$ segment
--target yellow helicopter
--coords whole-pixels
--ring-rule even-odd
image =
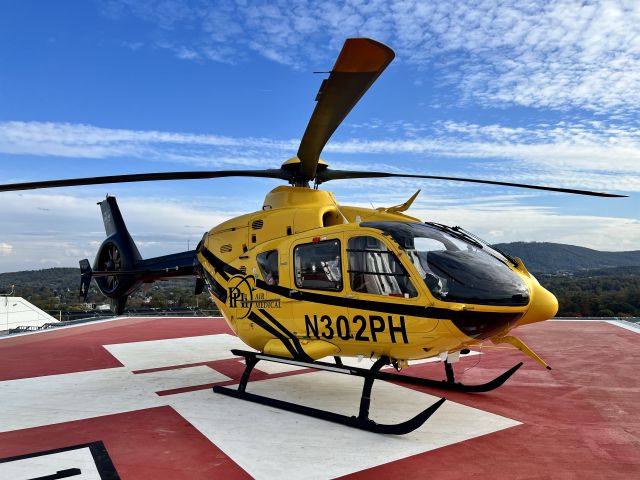
[[[0,191],[159,180],[202,179],[236,176],[282,179],[290,183],[268,192],[260,211],[233,218],[206,232],[195,250],[143,260],[130,235],[114,197],[100,202],[107,237],[98,251],[92,268],[88,260],[81,260],[81,294],[86,296],[92,277],[103,294],[111,298],[117,314],[123,313],[128,296],[142,284],[165,278],[195,275],[197,294],[206,287],[234,333],[255,351],[233,350],[234,354],[245,357],[246,368],[237,389],[216,386],[213,391],[378,433],[405,434],[419,427],[442,405],[443,398],[413,418],[398,424],[380,425],[369,418],[370,393],[375,379],[469,392],[484,392],[499,387],[521,366],[522,362],[488,383],[468,386],[455,381],[452,365],[472,347],[488,342],[511,344],[546,367],[546,363],[510,332],[516,327],[553,318],[558,309],[557,299],[527,271],[520,259],[511,257],[461,228],[426,222],[405,214],[420,191],[400,205],[376,209],[339,205],[332,194],[317,187],[330,180],[362,178],[403,177],[460,181],[607,197],[623,196],[606,193],[465,178],[330,169],[319,157],[327,141],[357,102],[394,58],[391,48],[368,38],[347,39],[328,78],[322,81],[316,105],[296,155],[277,169],[176,172],[120,175],[0,185]],[[253,394],[245,391],[252,369],[260,359],[364,377],[364,384],[358,415],[351,417]],[[446,381],[439,381],[380,371],[384,365],[405,368],[410,360],[438,357],[445,362]],[[341,357],[377,358],[370,370],[342,364]],[[333,363],[319,360],[333,356]]]

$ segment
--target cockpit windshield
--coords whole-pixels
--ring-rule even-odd
[[[529,290],[521,277],[508,266],[509,259],[478,239],[464,232],[443,225],[399,222],[362,222],[361,226],[379,229],[393,238],[406,253],[432,294],[437,298],[444,301],[491,305],[520,306],[527,305],[529,301]]]

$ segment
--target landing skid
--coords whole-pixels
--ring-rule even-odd
[[[378,424],[369,418],[369,411],[373,382],[377,379],[394,381],[394,382],[466,392],[484,392],[495,389],[504,383],[523,363],[518,364],[492,381],[479,385],[466,385],[455,382],[452,366],[445,361],[447,380],[439,381],[379,371],[382,367],[391,363],[390,359],[384,356],[378,359],[370,369],[346,366],[337,361],[333,364],[319,361],[309,362],[241,350],[232,350],[233,355],[245,357],[246,366],[237,389],[219,386],[212,387],[214,392],[241,399],[325,420],[376,433],[401,435],[409,433],[420,427],[444,403],[445,399],[441,399],[414,417],[404,422],[396,424]],[[250,393],[245,391],[252,370],[260,360],[269,361],[357,376],[365,378],[361,398],[358,416],[348,416]]]
[[[382,380],[389,380],[395,382],[460,392],[469,393],[484,393],[496,389],[505,383],[523,364],[522,361],[492,380],[482,384],[468,385],[455,381],[453,369],[450,363],[444,362],[447,379],[441,381],[386,372],[379,372],[378,378]]]

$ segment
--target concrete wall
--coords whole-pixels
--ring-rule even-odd
[[[2,296],[0,299],[0,331],[12,329],[21,326],[40,326],[46,323],[58,322],[58,320],[21,297],[8,297]]]

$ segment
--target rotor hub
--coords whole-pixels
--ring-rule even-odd
[[[309,187],[309,181],[301,175],[302,162],[299,157],[295,156],[284,162],[281,166],[281,170],[290,173],[289,183],[293,186],[300,187]],[[316,173],[326,170],[328,167],[328,163],[320,159],[317,164]]]

